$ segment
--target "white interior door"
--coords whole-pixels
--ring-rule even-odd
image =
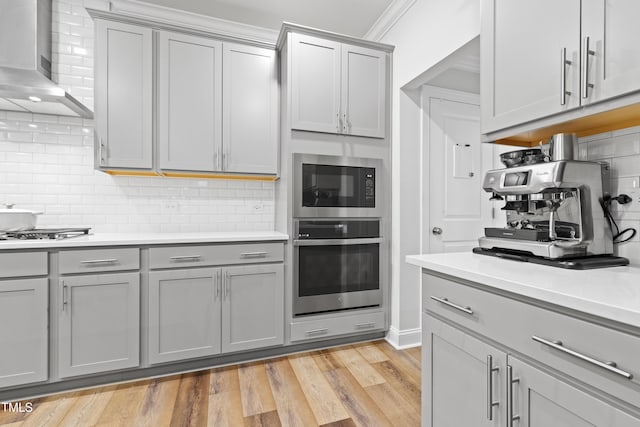
[[[492,144],[481,144],[480,139],[480,112],[478,96],[459,92],[439,90],[425,86],[422,93],[423,118],[425,123],[424,138],[424,176],[426,184],[423,188],[423,252],[431,253],[469,251],[477,245],[477,238],[484,234],[484,228],[492,224],[492,205],[489,199],[489,195],[482,190],[482,181],[485,171],[493,167],[494,150]]]

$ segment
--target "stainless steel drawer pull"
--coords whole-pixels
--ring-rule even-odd
[[[376,327],[376,323],[374,322],[369,322],[367,323],[363,323],[357,324],[355,325],[356,329],[371,329]]]
[[[242,253],[241,252],[240,257],[245,258],[254,258],[265,257],[269,254],[265,251],[260,251],[262,252],[248,252]]]
[[[173,256],[168,259],[171,261],[181,261],[194,260],[198,260],[202,258],[202,256],[200,255],[187,255],[183,256]]]
[[[118,259],[100,259],[96,260],[87,260],[79,262],[82,264],[96,264],[113,263],[117,263],[118,261]]]
[[[328,328],[322,328],[320,329],[310,330],[305,332],[305,335],[308,336],[313,336],[326,335],[328,332]]]
[[[616,362],[602,362],[568,348],[564,347],[561,341],[551,341],[534,335],[532,338],[535,341],[567,354],[594,365],[621,376],[629,380],[633,379],[633,375],[627,372],[617,368]]]
[[[463,312],[470,315],[473,315],[473,312],[470,307],[465,307],[455,304],[451,302],[446,298],[440,298],[433,296],[429,297],[436,301]]]

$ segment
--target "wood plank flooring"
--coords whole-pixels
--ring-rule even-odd
[[[357,426],[398,426],[407,427],[420,425],[420,347],[399,351],[384,341],[375,341],[292,355],[284,357],[156,379],[102,387],[54,395],[31,401],[33,405],[32,413],[10,413],[0,406],[0,427],[99,426],[206,426],[225,427],[248,426],[324,426],[328,427]]]

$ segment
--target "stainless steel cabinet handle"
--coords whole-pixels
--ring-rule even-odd
[[[268,254],[269,253],[265,251],[261,251],[259,252],[248,252],[242,253],[241,252],[240,257],[245,258],[255,258],[266,257]]]
[[[199,260],[203,257],[200,255],[186,255],[182,256],[175,256],[169,257],[169,260],[172,261],[178,261],[195,260]]]
[[[225,170],[225,171],[229,169],[229,157],[228,150],[225,148],[223,151],[222,157],[223,159],[223,170]]]
[[[328,328],[322,328],[320,329],[310,330],[305,332],[305,335],[308,336],[313,336],[324,335],[328,333]]]
[[[507,383],[506,387],[507,397],[506,395],[507,401],[507,427],[513,427],[513,421],[520,419],[520,415],[513,415],[513,385],[519,382],[519,378],[513,378],[513,370],[512,366],[507,365]]]
[[[580,353],[571,349],[564,347],[561,341],[551,341],[534,335],[532,338],[535,341],[567,354],[611,372],[621,376],[629,380],[633,378],[632,374],[617,368],[617,364],[614,362],[602,362],[593,358]]]
[[[99,259],[95,260],[87,260],[79,262],[82,264],[96,264],[113,263],[117,263],[118,261],[118,259]]]
[[[473,315],[473,310],[472,312],[471,307],[465,307],[452,303],[446,298],[439,298],[434,296],[430,296],[431,299],[441,303],[458,310],[470,315]]]
[[[493,367],[493,359],[491,355],[488,355],[487,358],[487,419],[491,421],[493,420],[493,406],[499,406],[499,401],[493,401],[493,373],[499,371],[499,367]]]
[[[337,132],[341,132],[342,126],[342,122],[341,118],[340,113],[337,113]]]
[[[566,96],[571,95],[571,92],[566,90],[566,69],[567,65],[571,65],[573,61],[567,60],[567,51],[566,47],[561,49],[561,99],[560,104],[565,106],[566,102]]]
[[[370,329],[375,328],[376,324],[375,322],[367,322],[369,323],[364,323],[356,324],[355,327],[357,329]]]
[[[582,98],[586,99],[589,96],[588,91],[589,88],[593,88],[595,86],[589,82],[589,56],[594,56],[596,51],[590,50],[590,39],[588,35],[583,39],[582,54]]]
[[[100,161],[103,166],[106,162],[106,146],[103,141],[103,137],[99,137],[99,151]]]
[[[349,133],[347,125],[348,122],[346,113],[344,113],[343,116],[343,133]]]
[[[214,301],[220,297],[220,285],[217,274],[214,274],[213,279],[214,286],[215,288],[215,292]]]
[[[67,295],[67,286],[63,280],[62,283],[62,309],[64,312],[68,303],[67,302],[66,293]]]

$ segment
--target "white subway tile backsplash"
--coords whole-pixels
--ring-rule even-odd
[[[636,155],[632,156],[618,157],[612,159],[612,177],[625,177],[638,175],[640,171],[640,155]]]

